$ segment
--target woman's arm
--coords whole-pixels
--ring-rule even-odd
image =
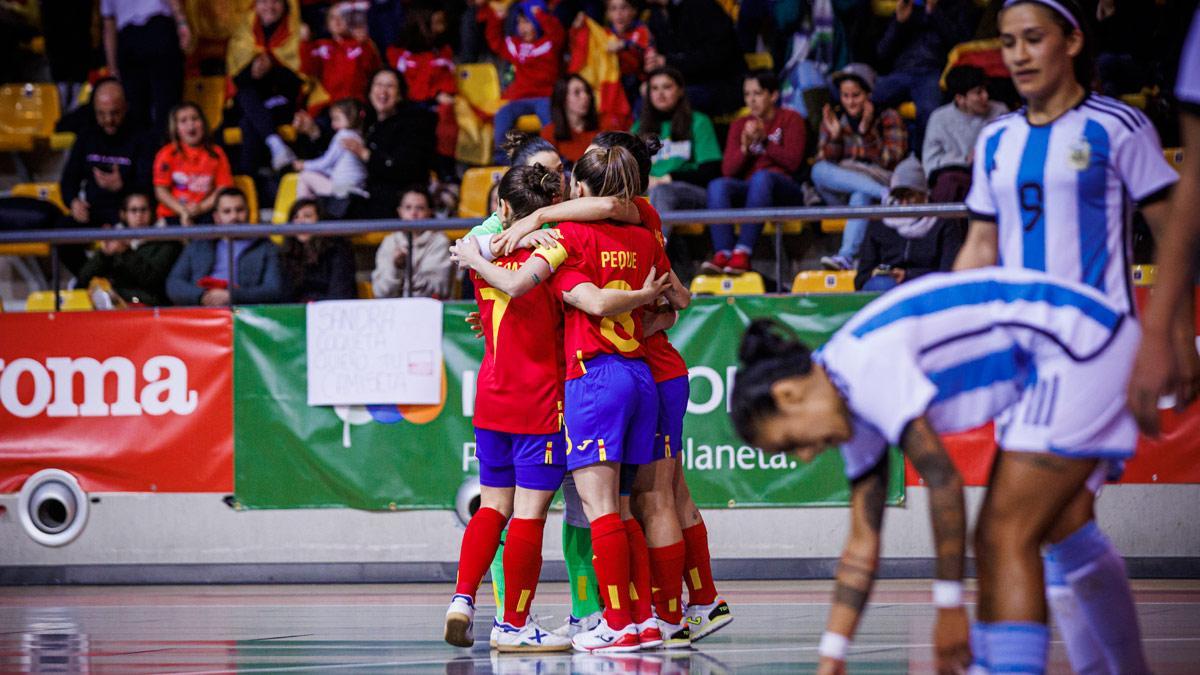
[[[158,202],[166,206],[180,216],[184,216],[184,208],[181,202],[176,199],[172,193],[169,187],[163,186],[155,186],[155,196]]]
[[[471,268],[490,285],[513,298],[520,297],[549,277],[552,272],[549,262],[539,256],[531,256],[519,269],[513,270],[507,269],[486,261],[480,252],[476,242],[468,240],[460,240],[451,247],[451,260]]]
[[[967,236],[963,245],[958,254],[953,267],[953,271],[959,271],[995,265],[998,260],[998,229],[996,223],[983,220],[973,219],[969,223]]]
[[[934,630],[934,648],[938,672],[963,672],[972,661],[969,645],[969,623],[962,602],[962,581],[965,565],[966,518],[962,479],[933,428],[923,416],[909,423],[900,439],[903,452],[923,479],[929,494],[929,509],[933,530],[936,559],[934,602],[937,609],[937,618]]]
[[[658,276],[656,269],[652,267],[640,290],[601,289],[591,283],[583,283],[562,294],[565,302],[593,316],[614,316],[630,312],[639,307],[652,303],[666,288],[668,281],[666,274]]]
[[[614,197],[585,197],[577,199],[570,200],[540,208],[515,223],[499,235],[493,238],[491,243],[493,255],[507,255],[517,248],[523,238],[536,231],[546,224],[568,221],[584,222],[603,220],[613,220],[634,224],[641,223],[641,217],[637,208],[632,202]]]
[[[676,323],[678,317],[678,313],[667,305],[658,305],[651,309],[647,309],[643,316],[643,334],[648,337],[654,334],[668,330]]]
[[[853,636],[872,589],[880,556],[882,523],[887,491],[888,457],[886,452],[878,465],[868,473],[853,482],[851,488],[851,527],[837,567],[834,597],[819,651],[818,673],[844,672],[845,647]]]
[[[690,290],[685,287],[672,269],[669,279],[669,285],[665,292],[665,297],[673,309],[678,310],[686,309],[690,304],[692,297]]]

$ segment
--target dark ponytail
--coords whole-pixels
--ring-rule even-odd
[[[508,157],[511,166],[518,166],[526,164],[529,158],[540,152],[547,151],[557,154],[557,150],[553,144],[540,136],[526,133],[514,129],[507,132],[501,148]]]
[[[507,203],[512,211],[510,220],[515,221],[525,217],[540,208],[554,203],[561,196],[562,180],[560,175],[547,169],[539,163],[528,166],[516,166],[507,171],[498,183],[498,196]]]
[[[740,365],[731,396],[731,416],[735,429],[742,438],[753,443],[757,424],[761,419],[776,413],[778,409],[771,388],[777,381],[794,376],[805,376],[812,372],[812,351],[801,342],[782,324],[772,319],[756,319],[749,326],[743,336],[738,355]]]
[[[640,176],[640,185],[639,194],[645,194],[649,188],[649,179],[653,156],[662,148],[662,143],[656,133],[648,133],[637,135],[623,131],[605,131],[598,134],[594,139],[592,144],[600,148],[622,147],[631,153],[637,164]]]

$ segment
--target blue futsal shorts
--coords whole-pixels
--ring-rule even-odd
[[[655,461],[660,459],[678,457],[682,446],[683,425],[690,394],[689,377],[685,375],[658,383],[657,388],[659,401],[657,426],[653,457]]]
[[[646,464],[653,460],[653,448],[658,415],[658,393],[645,361],[604,353],[584,363],[585,374],[579,378],[566,381],[564,408],[568,448],[567,468],[573,470],[606,461],[633,464]]]
[[[559,488],[566,471],[566,442],[563,432],[543,435],[508,433],[476,428],[476,458],[479,464],[481,485],[497,488],[519,487],[531,490],[555,491]]]

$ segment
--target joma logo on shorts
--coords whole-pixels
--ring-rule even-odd
[[[45,359],[45,364],[30,358],[18,358],[6,363],[0,358],[0,407],[13,416],[27,419],[44,414],[50,417],[94,417],[150,415],[159,416],[169,413],[188,415],[197,410],[198,393],[188,388],[187,363],[175,356],[159,355],[150,358],[141,367],[141,378],[144,382],[139,392],[134,393],[139,383],[137,368],[129,359],[117,355],[100,362],[93,358],[50,357]],[[105,384],[110,376],[115,378],[115,401],[106,401]],[[82,377],[83,402],[77,402],[75,394],[76,377]],[[32,392],[27,388],[21,393],[18,386],[25,379],[32,380]]]

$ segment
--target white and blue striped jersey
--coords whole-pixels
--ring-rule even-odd
[[[889,444],[898,444],[906,425],[923,414],[939,434],[968,430],[990,421],[1019,400],[1024,390],[1038,383],[1038,364],[1064,359],[1083,364],[1103,353],[1128,315],[1094,289],[1029,270],[991,267],[952,274],[932,274],[902,285],[867,305],[836,333],[815,355],[844,397],[852,418],[853,436],[842,448],[848,478],[857,478],[876,466]],[[1047,418],[1055,414],[1059,392],[1047,390],[1036,414]],[[1110,402],[1077,400],[1064,403],[1085,407]]]
[[[1165,159],[1157,133],[1145,114],[1117,100],[1090,93],[1081,103],[1048,125],[1030,125],[1023,109],[994,120],[981,133],[975,145],[972,183],[966,202],[972,218],[996,222],[998,230],[999,265],[1040,270],[1059,278],[1081,282],[1102,291],[1125,312],[1132,312],[1129,226],[1134,204],[1152,200],[1179,179]]]
[[[1182,51],[1177,78],[1175,93],[1178,100],[1196,114],[1200,114],[1200,8],[1194,15],[1189,33]]]

